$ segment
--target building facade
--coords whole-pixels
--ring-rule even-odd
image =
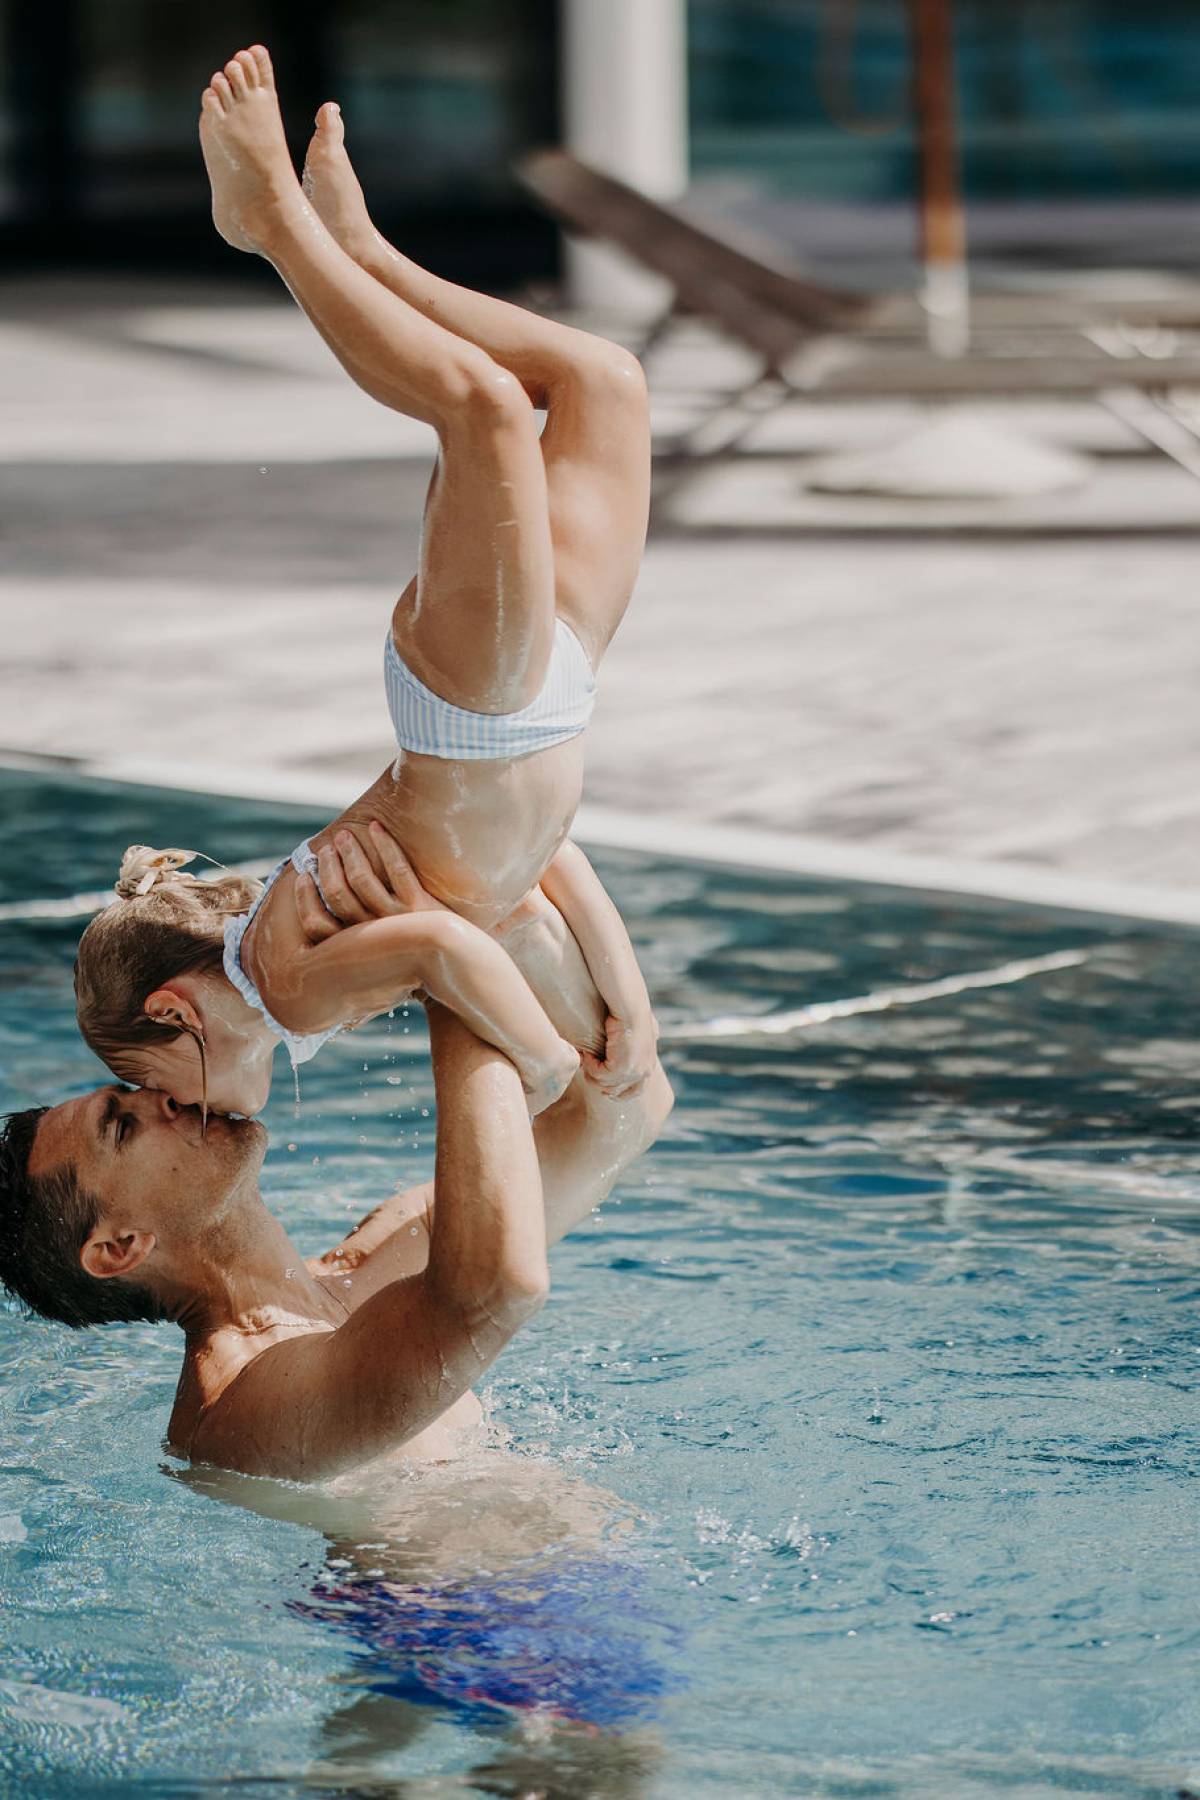
[[[317,104],[331,96],[344,105],[354,156],[380,223],[439,266],[485,284],[554,273],[556,234],[522,198],[509,172],[520,151],[560,137],[566,125],[564,19],[571,8],[614,19],[630,0],[203,0],[0,0],[4,69],[0,132],[0,247],[11,267],[63,261],[229,267],[207,225],[207,196],[193,132],[198,92],[211,71],[238,45],[262,38],[277,58],[289,135],[299,159]],[[1200,186],[1200,8],[1191,0],[954,0],[964,170],[968,198],[1031,201],[1056,197],[1125,199],[1194,193]],[[909,120],[906,0],[685,0],[692,177],[738,183],[782,200],[897,202],[912,191],[913,153]]]

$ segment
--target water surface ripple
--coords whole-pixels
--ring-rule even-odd
[[[1195,944],[1187,935],[611,855],[598,859],[638,939],[666,1026],[781,1011],[1083,948],[1086,963],[783,1035],[680,1042],[667,1049],[680,1103],[667,1135],[608,1206],[557,1253],[551,1304],[494,1370],[489,1401],[533,1475],[524,1510],[531,1543],[555,1483],[616,1520],[592,1562],[577,1532],[536,1551],[538,1592],[572,1593],[572,1644],[545,1652],[557,1668],[576,1655],[647,1670],[643,1712],[565,1729],[463,1701],[443,1649],[410,1688],[383,1693],[375,1649],[354,1635],[374,1556],[405,1592],[461,1606],[472,1561],[471,1509],[488,1482],[516,1497],[522,1476],[474,1471],[475,1489],[404,1490],[378,1544],[350,1514],[318,1529],[300,1496],[213,1492],[172,1465],[160,1443],[179,1358],[172,1330],[131,1326],[83,1336],[0,1315],[0,1588],[8,1643],[0,1687],[0,1783],[36,1795],[523,1792],[665,1796],[1176,1794],[1199,1781],[1197,1486],[1200,1255]],[[427,1173],[435,1121],[418,1014],[341,1039],[304,1073],[300,1117],[283,1078],[272,1103],[267,1195],[311,1254],[393,1187]],[[7,844],[0,901],[102,887],[127,840],[194,843],[226,862],[283,851],[316,821],[290,811],[8,777],[0,795]],[[98,1078],[73,1029],[70,975],[76,923],[6,919],[0,929],[0,1106],[69,1095]],[[426,1525],[441,1559],[436,1580],[416,1550]],[[525,1614],[512,1655],[536,1656]]]

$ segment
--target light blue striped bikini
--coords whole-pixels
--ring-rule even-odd
[[[454,706],[425,686],[399,658],[390,628],[385,643],[384,670],[387,699],[399,746],[412,752],[452,760],[509,760],[562,744],[587,729],[596,695],[596,680],[581,641],[564,621],[558,618],[549,668],[541,692],[525,708],[506,714],[479,713]]]
[[[564,621],[558,619],[547,677],[538,696],[523,709],[505,714],[476,713],[453,705],[426,687],[398,657],[390,628],[385,643],[384,670],[388,704],[399,749],[447,760],[510,760],[565,743],[586,729],[595,704],[596,680],[581,641]],[[286,1046],[294,1067],[310,1060],[343,1026],[312,1034],[294,1034],[273,1018],[242,964],[241,953],[245,934],[279,875],[289,866],[319,882],[315,855],[307,839],[273,869],[251,911],[226,920],[224,935],[223,969],[232,984]]]
[[[230,981],[251,1007],[261,1012],[266,1023],[286,1046],[293,1068],[311,1060],[324,1045],[344,1027],[338,1026],[319,1033],[297,1034],[281,1025],[268,1010],[256,986],[243,967],[241,958],[242,946],[246,932],[281,873],[290,866],[299,874],[309,874],[317,882],[317,860],[309,841],[305,840],[275,867],[267,877],[262,892],[248,913],[226,919],[224,930],[223,969]]]

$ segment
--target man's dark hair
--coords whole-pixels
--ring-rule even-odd
[[[49,1108],[35,1108],[8,1115],[0,1125],[0,1282],[33,1313],[78,1328],[115,1321],[159,1320],[169,1315],[149,1290],[118,1277],[99,1279],[86,1273],[79,1255],[100,1215],[100,1201],[81,1187],[69,1163],[42,1177],[30,1176],[28,1165],[38,1127]]]

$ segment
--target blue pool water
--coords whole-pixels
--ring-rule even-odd
[[[133,1326],[81,1335],[0,1313],[0,1790],[33,1795],[445,1795],[777,1796],[1174,1795],[1200,1781],[1196,1524],[1200,1319],[1195,942],[1188,936],[610,854],[598,860],[644,953],[680,1103],[665,1138],[604,1209],[556,1253],[551,1303],[495,1367],[488,1399],[502,1445],[431,1476],[320,1491],[184,1471],[161,1447],[179,1356],[173,1329]],[[305,1072],[299,1118],[283,1070],[271,1108],[267,1193],[307,1255],[323,1249],[387,1191],[428,1171],[434,1123],[419,1014],[337,1041]],[[0,788],[0,904],[104,886],[128,840],[195,844],[225,861],[281,853],[317,821],[295,811],[9,776]],[[0,1109],[81,1091],[99,1076],[73,1030],[69,971],[79,923],[0,918]],[[788,1036],[671,1043],[671,1026],[851,996],[1076,948],[1088,961],[1036,978],[831,1022]]]

